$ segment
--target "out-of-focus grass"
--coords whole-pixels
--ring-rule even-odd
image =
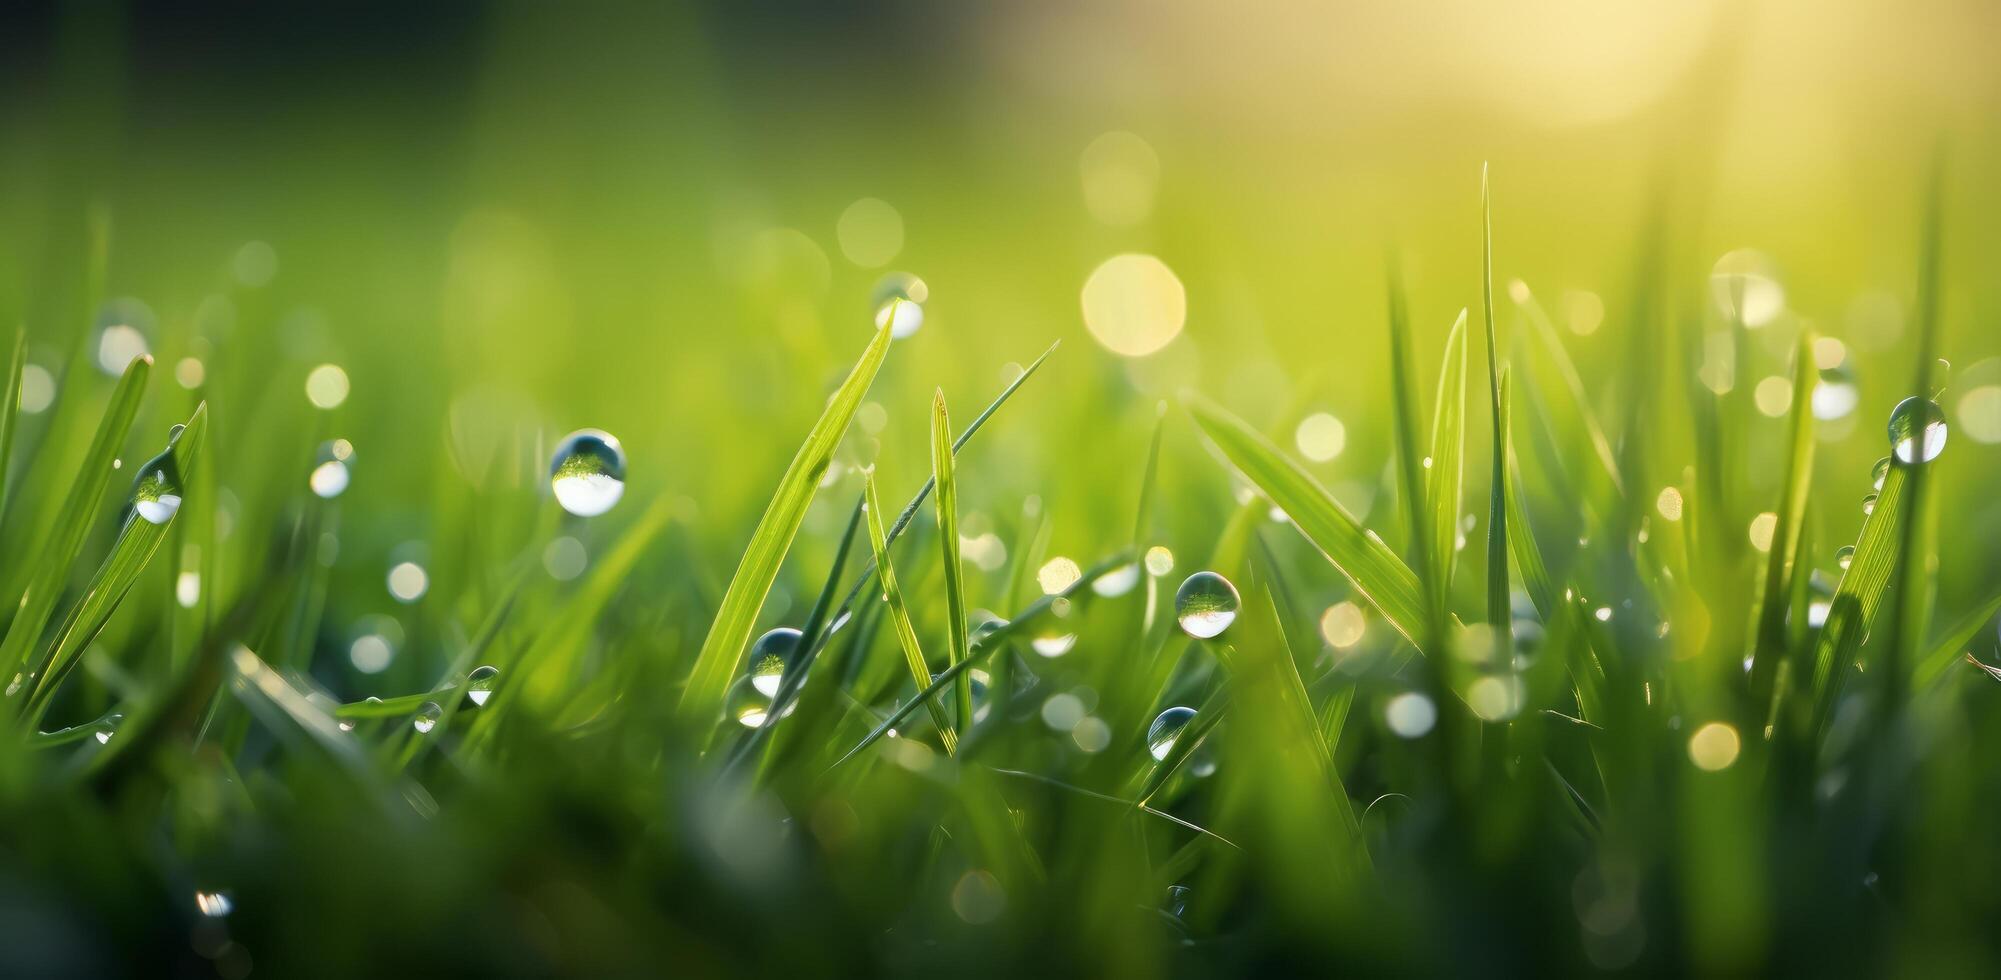
[[[910,94],[893,133],[857,122],[814,158],[763,152],[789,114],[705,59],[731,44],[664,13],[582,57],[591,29],[520,12],[410,29],[481,38],[484,83],[366,115],[345,99],[307,100],[280,127],[306,146],[240,135],[265,170],[151,125],[200,100],[196,82],[160,76],[161,97],[97,69],[160,56],[112,26],[56,18],[50,117],[10,110],[4,143],[86,149],[75,173],[5,174],[6,224],[0,310],[27,326],[0,422],[0,565],[10,726],[0,742],[0,937],[18,971],[355,974],[383,965],[487,973],[1018,973],[1056,961],[1090,974],[1237,973],[1317,962],[1429,972],[1992,970],[1995,779],[1981,747],[1997,736],[1991,423],[1958,397],[1997,383],[1984,223],[1910,221],[1911,181],[1875,181],[1847,219],[1732,212],[1733,158],[1711,159],[1699,77],[1663,102],[1655,173],[1593,180],[1552,151],[1469,121],[1398,184],[1325,143],[1248,168],[1201,120],[1076,122],[1077,133],[1020,140],[959,80]],[[1158,354],[1126,359],[1096,345],[1078,316],[1078,288],[1106,257],[1156,254],[1187,289],[1187,326]],[[1079,151],[1113,126],[1148,130],[1161,175],[1147,216],[1121,226],[1077,201]],[[617,432],[631,456],[623,502],[591,519],[561,512],[546,487],[557,438],[586,424]],[[190,419],[202,453],[180,463],[184,504],[168,525],[131,524],[131,479],[172,422]],[[1942,391],[1951,438],[1936,460],[1871,472],[1893,404]],[[836,218],[864,195],[896,202],[902,243],[887,264],[854,260]],[[1221,634],[1196,638],[1177,623],[1176,586],[1198,569],[1223,574],[1241,596]],[[1978,213],[1991,133],[1974,131],[1932,192],[1942,214]],[[928,284],[921,330],[896,340],[877,283],[906,267]],[[773,694],[750,682],[746,646],[781,625],[804,631]],[[320,496],[307,481],[330,440],[349,441],[347,490]],[[1400,240],[1386,277],[1378,232],[1343,209],[1375,196]],[[1472,173],[1500,142],[1489,239]],[[1465,398],[1469,347],[1485,343],[1488,398]],[[1334,190],[1299,180],[1284,159],[1324,158]],[[1169,745],[1148,731],[1173,706],[1196,709]],[[990,407],[953,434],[944,402]],[[319,364],[339,366],[339,397],[306,379]],[[499,669],[489,696],[473,698],[477,666]],[[833,80],[827,98],[883,99]]]

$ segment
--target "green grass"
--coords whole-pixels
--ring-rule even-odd
[[[0,417],[0,515],[9,611],[0,657],[20,671],[0,749],[0,885],[50,926],[14,941],[56,967],[201,974],[254,958],[258,975],[361,974],[383,964],[456,973],[933,974],[1240,975],[1333,963],[1365,973],[1966,972],[2001,966],[1983,936],[2001,856],[1986,819],[2001,799],[1985,747],[1998,732],[1992,561],[1946,550],[1962,486],[1985,481],[1983,448],[1956,435],[1937,461],[1890,467],[1857,531],[1867,470],[1850,471],[1814,415],[1819,333],[1796,324],[1769,345],[1684,267],[1646,268],[1641,292],[1700,300],[1624,352],[1616,374],[1587,373],[1527,287],[1497,310],[1494,279],[1514,248],[1482,178],[1478,338],[1449,300],[1389,275],[1381,361],[1320,365],[1334,387],[1386,370],[1367,398],[1344,403],[1350,443],[1338,461],[1301,459],[1284,445],[1317,389],[1279,411],[1190,387],[1166,403],[1095,348],[1030,360],[955,434],[943,390],[889,325],[834,335],[813,368],[783,369],[767,403],[718,401],[635,446],[627,498],[600,518],[561,514],[546,487],[548,421],[404,419],[433,469],[371,471],[364,441],[354,479],[407,488],[391,497],[309,492],[310,447],[390,405],[383,395],[317,410],[216,349],[200,381],[148,386],[152,358],[100,378],[87,331],[33,333],[14,344]],[[1940,280],[1936,210],[1920,269],[1915,342],[1869,365],[1936,395]],[[131,481],[169,418],[186,422],[166,451],[185,504],[163,524],[133,514]],[[1219,636],[1195,637],[1177,623],[1176,587],[1202,569],[1233,581],[1240,604]],[[18,414],[25,351],[74,349],[54,407]],[[790,624],[802,634],[770,694],[752,685],[745,653],[759,632]],[[1693,380],[1707,332],[1732,340],[1736,383],[1721,394]],[[744,504],[694,498],[679,477],[720,468]],[[1175,705],[1196,713],[1159,759],[1148,751],[1149,725]],[[391,599],[382,576],[403,560],[427,569],[422,596]],[[1484,337],[1489,398],[1467,400],[1469,347]],[[1748,393],[1758,381],[1787,383],[1777,408]],[[1870,442],[1887,388],[1857,411]],[[220,892],[234,910],[207,916],[195,898]]]

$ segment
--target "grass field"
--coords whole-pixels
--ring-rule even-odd
[[[1420,47],[1397,12],[1284,16],[1343,64],[1181,4],[1033,12],[440,9],[423,12],[25,11],[10,25],[0,140],[0,975],[1082,975],[1735,973],[1993,975],[2001,783],[1984,746],[2001,735],[2001,379],[1996,80],[1977,47],[1991,13],[1929,6],[1899,42],[1872,40],[1900,13],[1859,3],[1832,11],[1700,4],[1608,26],[1563,3]]]

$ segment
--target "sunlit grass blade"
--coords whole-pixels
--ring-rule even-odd
[[[8,499],[8,471],[14,448],[23,373],[25,367],[26,329],[20,329],[16,331],[12,352],[7,362],[5,377],[0,379],[0,516],[4,516]]]
[[[663,497],[655,501],[594,564],[578,590],[553,614],[532,645],[521,653],[515,679],[498,690],[484,713],[491,717],[504,713],[519,696],[545,709],[559,697],[574,690],[575,666],[587,646],[601,614],[623,587],[648,548],[670,522],[673,511],[671,499]]]
[[[958,436],[952,447],[955,454],[961,450],[983,426],[1037,371],[1060,346],[1059,342],[1053,344],[1022,370]],[[887,532],[887,541],[892,544],[900,536],[934,488],[935,479],[928,479],[905,506]],[[875,565],[872,557],[853,586],[836,608],[830,621],[839,622],[842,614],[853,613],[857,600],[874,577]],[[824,629],[817,635],[807,633],[803,642],[808,643],[804,655],[810,657],[829,640],[829,631]]]
[[[1582,377],[1556,329],[1538,300],[1531,293],[1520,304],[1531,328],[1530,332],[1556,370],[1561,387],[1538,391],[1553,391],[1584,432],[1598,469],[1613,490],[1623,495],[1624,489],[1619,466],[1610,441],[1585,389]]]
[[[784,671],[765,718],[736,748],[726,768],[734,768],[751,755],[780,721],[793,713],[787,708],[798,698],[800,718],[793,724],[801,728],[813,728],[823,707],[830,699],[824,696],[809,701],[801,690],[818,658],[820,646],[806,644],[802,638],[796,661]],[[863,502],[857,502],[842,534],[822,589],[801,629],[801,638],[816,636],[826,624],[852,545],[863,520]],[[839,677],[823,678],[817,693],[830,696],[840,682]]]
[[[917,689],[926,690],[933,682],[929,666],[923,654],[891,561],[887,552],[887,542],[880,516],[881,510],[872,469],[864,474],[864,488],[868,535],[876,563],[877,575],[881,585],[891,623]],[[927,700],[926,704],[948,754],[956,751],[957,735],[941,705]]]
[[[1487,549],[1487,621],[1496,633],[1496,655],[1505,658],[1511,646],[1510,595],[1508,573],[1507,517],[1505,504],[1507,403],[1505,397],[1504,377],[1501,371],[1493,306],[1491,198],[1487,167],[1483,165],[1482,178],[1483,244],[1483,293],[1491,402],[1492,440]]]
[[[55,640],[30,673],[33,680],[26,711],[29,718],[38,719],[84,649],[97,636],[167,536],[180,508],[178,502],[163,521],[158,522],[129,514],[116,543],[66,620]],[[168,447],[175,473],[192,473],[206,434],[208,418],[205,404],[198,406],[185,427]],[[173,487],[177,497],[183,492],[180,486]]]
[[[1788,575],[1794,574],[1810,486],[1815,446],[1814,423],[1811,400],[1818,377],[1812,349],[1813,335],[1803,330],[1794,354],[1786,469],[1767,564],[1751,674],[1751,688],[1755,703],[1763,704],[1772,692],[1777,663],[1788,646],[1787,625]]]
[[[0,641],[0,671],[27,667],[26,662],[54,610],[63,585],[80,554],[96,508],[114,471],[114,460],[136,416],[152,363],[150,356],[141,356],[130,363],[115,387],[98,428],[84,455],[78,474],[70,486],[42,550],[30,573],[29,583],[4,641]]]
[[[771,501],[753,533],[700,650],[680,702],[681,716],[704,723],[719,713],[729,681],[739,662],[758,614],[814,496],[821,476],[887,355],[897,310],[894,301],[852,372],[832,396],[782,477]]]
[[[1849,566],[1841,578],[1815,646],[1811,687],[1813,696],[1810,731],[1821,729],[1878,611],[1896,567],[1908,477],[1907,468],[1893,465],[1887,474],[1871,513],[1866,517]]]
[[[1389,336],[1391,398],[1399,483],[1398,488],[1406,519],[1412,570],[1421,580],[1437,582],[1433,573],[1435,548],[1426,515],[1429,501],[1427,461],[1435,465],[1435,455],[1427,458],[1420,449],[1418,431],[1420,419],[1417,401],[1418,386],[1406,300],[1398,266],[1393,255],[1389,259],[1387,299]],[[1434,587],[1434,599],[1443,594]],[[1450,355],[1445,358],[1449,369]]]
[[[1363,528],[1322,486],[1254,429],[1221,408],[1191,393],[1183,399],[1196,423],[1233,466],[1262,491],[1381,614],[1392,627],[1420,648],[1426,644],[1426,603],[1417,577],[1378,536]]]
[[[1465,391],[1467,359],[1467,312],[1462,308],[1448,335],[1435,401],[1428,467],[1425,472],[1428,505],[1427,546],[1433,562],[1432,593],[1442,620],[1448,604],[1457,550],[1456,545],[1463,490]]]
[[[954,456],[946,401],[941,388],[935,393],[931,423],[933,476],[945,589],[948,665],[964,660],[968,651],[968,626],[957,517],[957,485],[954,476]],[[973,716],[971,677],[962,673],[955,685],[958,725],[970,727]]]
[[[2001,612],[2001,595],[1997,595],[1977,606],[1946,630],[1915,663],[1914,690],[1923,691],[1945,675],[1953,663],[1958,660],[1972,640],[1989,626]]]
[[[1094,566],[1067,588],[1054,595],[1045,595],[999,627],[983,633],[972,643],[968,658],[949,667],[882,721],[856,745],[838,759],[829,769],[836,769],[868,748],[917,710],[920,705],[930,705],[939,692],[952,684],[955,678],[997,651],[1005,648],[1008,642],[1039,623],[1058,599],[1067,599],[1085,589],[1110,572],[1133,560],[1133,556],[1123,553]]]

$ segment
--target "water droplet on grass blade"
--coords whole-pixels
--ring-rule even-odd
[[[1893,409],[1888,426],[1888,433],[1893,452],[1898,462],[1909,465],[1933,460],[1940,454],[1947,440],[1947,425],[1943,411],[1934,401],[1912,395],[1900,403]]]
[[[140,466],[135,479],[133,494],[133,507],[138,516],[150,523],[157,525],[165,524],[175,516],[182,502],[182,486],[171,447]]]
[[[731,688],[726,699],[726,715],[745,727],[758,728],[764,723],[771,706],[771,697],[759,689],[750,675],[739,678]],[[791,702],[796,706],[797,700]]]
[[[1865,516],[1873,514],[1878,497],[1877,494],[1871,493],[1864,496],[1862,503],[1862,510]]]
[[[469,673],[466,691],[468,699],[476,706],[484,706],[490,699],[497,685],[500,672],[495,666],[483,665],[476,668]]]
[[[1058,626],[1045,626],[1030,641],[1031,648],[1040,655],[1047,658],[1054,658],[1066,654],[1076,645],[1077,634],[1064,631]]]
[[[928,285],[921,279],[909,273],[893,272],[879,280],[872,291],[871,299],[875,325],[879,328],[889,322],[892,338],[900,339],[913,335],[923,324],[925,318],[924,303],[928,301]]]
[[[442,718],[443,710],[436,702],[425,702],[417,711],[413,717],[413,727],[418,734],[427,734],[434,730]]]
[[[624,453],[617,439],[608,433],[594,429],[582,429],[568,435],[559,443],[552,460],[550,472],[552,490],[560,506],[573,516],[587,517],[603,514],[619,501],[625,487],[626,465]]]
[[[781,684],[784,673],[795,660],[802,635],[799,630],[787,627],[779,627],[766,632],[753,643],[749,656],[751,684],[766,698],[775,697]]]
[[[1200,571],[1189,576],[1178,589],[1175,601],[1179,624],[1184,631],[1197,638],[1212,638],[1224,631],[1235,620],[1240,604],[1239,594],[1233,584],[1219,574],[1211,571]]]
[[[1871,481],[1872,487],[1877,490],[1881,490],[1887,477],[1892,461],[1890,457],[1886,456],[1879,459],[1872,468]]]
[[[118,727],[124,720],[123,714],[113,714],[105,717],[99,724],[93,734],[95,739],[100,745],[107,744],[115,734]]]
[[[1183,706],[1174,706],[1166,709],[1157,716],[1148,729],[1147,740],[1149,754],[1157,761],[1165,760],[1172,751],[1177,741],[1197,715],[1196,710]]]
[[[1852,546],[1841,546],[1835,553],[1835,560],[1838,567],[1844,571],[1850,568],[1856,549]]]

